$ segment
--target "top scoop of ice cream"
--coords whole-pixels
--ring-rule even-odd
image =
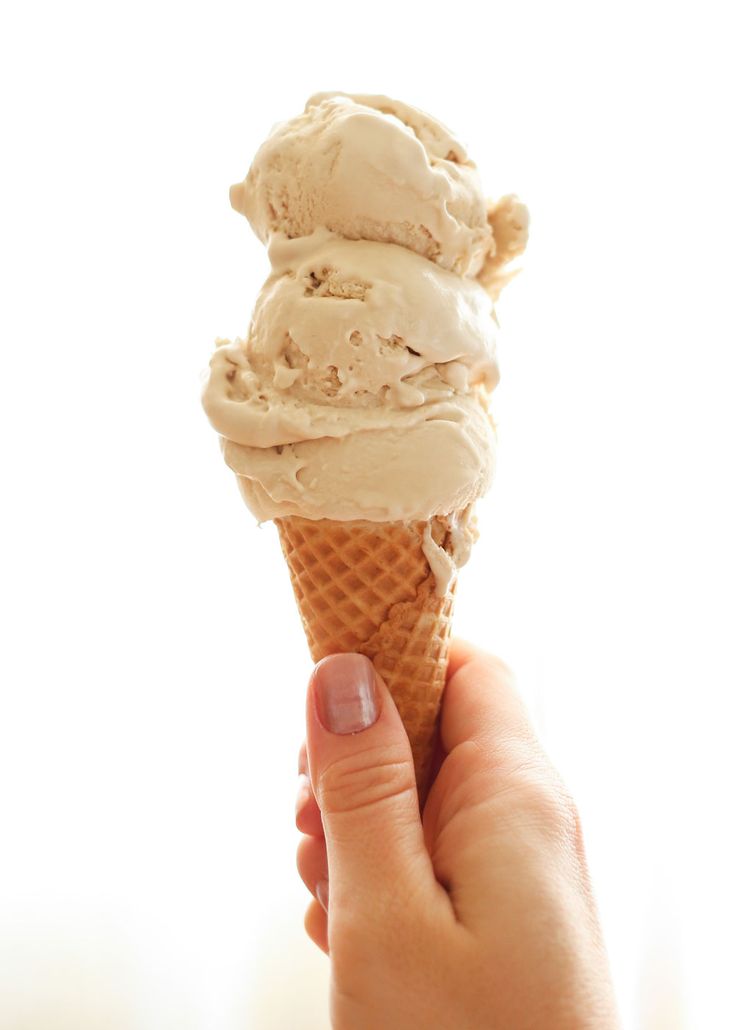
[[[256,234],[264,243],[276,232],[291,237],[308,236],[322,226],[347,239],[363,239],[402,245],[458,274],[476,275],[495,246],[487,217],[487,205],[475,165],[468,160],[464,148],[441,123],[414,108],[382,96],[323,93],[310,98],[302,115],[277,126],[258,152],[245,180],[231,188],[231,204],[248,218]]]

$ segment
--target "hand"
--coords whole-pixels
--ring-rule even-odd
[[[441,716],[441,764],[420,819],[410,746],[391,696],[366,657],[354,654],[330,656],[317,665],[309,685],[307,706],[307,744],[301,759],[302,782],[297,805],[297,826],[305,835],[298,848],[298,870],[314,897],[304,921],[309,935],[330,956],[332,969],[331,1012],[335,1030],[481,1030],[553,1030],[608,1029],[618,1026],[605,953],[589,883],[578,816],[572,802],[537,740],[503,663],[465,644],[454,644]]]

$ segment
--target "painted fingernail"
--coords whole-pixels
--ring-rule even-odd
[[[326,912],[328,910],[329,894],[329,885],[327,880],[321,880],[316,884],[315,891],[317,899]]]
[[[309,778],[305,775],[301,773],[298,777],[297,793],[295,805],[295,815],[298,820],[300,814],[309,802],[311,797],[311,788]]]
[[[326,657],[316,666],[313,676],[317,714],[320,722],[329,732],[342,735],[360,732],[373,725],[378,716],[378,704],[373,667],[369,659],[359,654],[343,654]]]

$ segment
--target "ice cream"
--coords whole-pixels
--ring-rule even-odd
[[[235,472],[246,503],[259,521],[276,520],[314,660],[336,650],[360,650],[371,657],[392,690],[412,740],[419,782],[425,774],[443,685],[456,570],[466,561],[476,535],[473,504],[490,486],[495,464],[495,433],[487,405],[497,381],[495,299],[509,276],[508,264],[524,250],[528,227],[527,209],[513,195],[486,202],[477,171],[462,147],[440,123],[413,108],[384,97],[317,94],[299,117],[277,126],[257,154],[244,181],[231,188],[231,201],[269,248],[272,273],[262,288],[246,339],[218,340],[203,398],[208,418],[220,435],[227,464]]]
[[[490,206],[483,196],[479,176],[461,144],[440,123],[413,108],[384,97],[324,94],[311,98],[303,114],[277,127],[257,154],[245,181],[231,188],[232,205],[246,214],[259,237],[268,243],[273,272],[260,294],[247,340],[218,341],[203,399],[208,416],[222,437],[226,462],[237,474],[244,497],[259,521],[296,513],[309,518],[393,520],[423,519],[464,509],[487,490],[494,470],[495,444],[487,413],[488,395],[497,382],[496,345],[497,325],[490,296],[473,276],[478,273],[491,291],[502,278],[504,264],[523,250],[527,228],[526,209],[512,196]]]
[[[277,127],[258,152],[245,181],[231,188],[232,206],[247,216],[256,234],[265,242],[277,232],[293,238],[306,236],[323,227],[347,239],[360,239],[399,244],[460,274],[477,274],[492,244],[492,233],[487,220],[487,206],[475,166],[467,159],[464,148],[439,122],[411,107],[382,96],[350,96],[322,92],[311,98],[302,115]]]

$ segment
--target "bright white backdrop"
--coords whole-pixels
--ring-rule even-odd
[[[242,334],[266,265],[266,256],[226,198],[273,122],[295,114],[312,91],[335,88],[393,94],[433,112],[466,139],[492,194],[515,189],[532,209],[533,233],[525,272],[501,301],[503,382],[496,396],[502,455],[496,488],[481,510],[483,537],[461,582],[456,629],[515,664],[544,740],[579,800],[625,1025],[643,1030],[715,1030],[735,1024],[732,990],[734,630],[734,264],[733,61],[724,3],[651,3],[276,5],[71,2],[6,4],[0,25],[2,322],[2,682],[0,697],[0,1026],[30,1030],[227,1030],[325,1027],[326,963],[301,935],[302,888],[294,868],[293,794],[308,660],[273,527],[256,528],[243,507],[198,405],[199,376],[216,335]]]

